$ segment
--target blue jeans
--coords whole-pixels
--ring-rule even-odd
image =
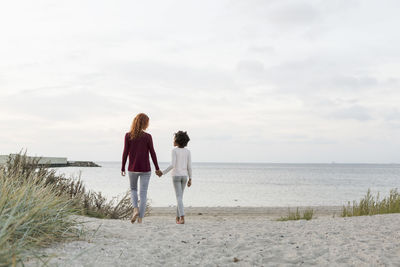
[[[148,187],[150,179],[151,173],[152,172],[144,172],[138,173],[132,172],[128,172],[130,183],[131,194],[132,204],[134,208],[138,208],[138,192],[137,185],[139,177],[140,177],[140,198],[139,217],[143,218],[146,210],[147,194]]]
[[[185,216],[184,215],[183,197],[183,193],[186,185],[187,180],[187,176],[173,176],[173,183],[176,195],[177,203],[177,217]]]

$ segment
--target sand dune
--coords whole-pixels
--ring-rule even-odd
[[[49,265],[74,266],[184,266],[192,265],[209,266],[245,266],[307,265],[333,266],[342,265],[400,266],[400,214],[379,215],[348,218],[321,216],[315,220],[279,222],[268,217],[259,215],[233,216],[198,215],[187,216],[187,223],[183,225],[176,225],[173,216],[159,214],[147,217],[142,225],[116,220],[105,220],[79,217],[87,222],[85,227],[90,230],[84,240],[59,244],[54,247],[43,250],[41,254],[53,255]],[[36,261],[30,261],[27,266],[36,265]]]

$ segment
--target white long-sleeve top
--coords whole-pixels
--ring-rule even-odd
[[[165,174],[172,170],[172,176],[188,176],[190,180],[192,177],[191,156],[191,155],[190,151],[186,148],[181,148],[177,147],[172,150],[172,160],[170,166],[167,167],[163,172],[163,174]]]

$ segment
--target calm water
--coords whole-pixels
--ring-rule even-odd
[[[184,202],[187,206],[301,206],[324,205],[342,205],[348,201],[359,200],[369,188],[375,193],[380,192],[382,196],[387,194],[391,188],[400,188],[400,164],[259,164],[193,163],[193,186],[185,191]],[[81,177],[88,189],[100,191],[109,198],[120,195],[127,191],[129,187],[129,178],[120,176],[120,162],[99,162],[102,168],[84,168],[70,167],[57,169],[59,173],[63,173],[67,176],[78,176],[81,171]],[[170,173],[160,178],[153,174],[150,182],[148,194],[153,206],[171,206],[176,204]],[[164,169],[168,163],[161,163],[159,168]]]

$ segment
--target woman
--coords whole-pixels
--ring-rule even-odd
[[[149,124],[149,118],[145,113],[140,113],[133,120],[130,132],[126,133],[125,138],[122,160],[121,176],[125,176],[125,164],[129,155],[128,173],[130,181],[131,197],[134,209],[131,221],[133,224],[138,217],[138,223],[142,223],[142,219],[144,216],[146,208],[147,196],[147,191],[151,174],[151,171],[149,159],[149,152],[151,156],[158,176],[161,172],[159,168],[155,151],[154,151],[152,139],[151,135],[145,132]],[[138,208],[138,193],[137,184],[140,177],[140,205]]]

